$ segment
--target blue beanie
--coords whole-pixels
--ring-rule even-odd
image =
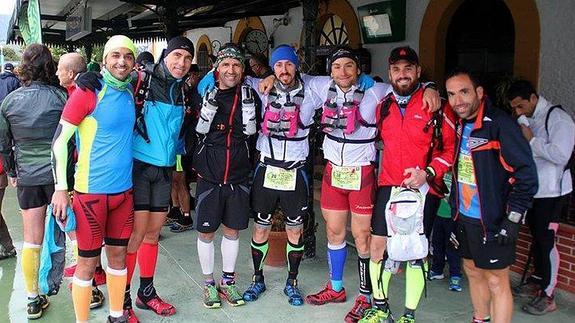
[[[300,64],[298,56],[295,50],[292,46],[284,44],[277,47],[272,53],[270,57],[270,66],[272,69],[277,62],[281,60],[287,60],[291,62],[298,68]]]

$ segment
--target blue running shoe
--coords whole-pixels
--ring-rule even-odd
[[[462,291],[461,282],[461,277],[457,276],[454,276],[450,278],[449,286],[449,290],[451,291],[460,292]]]
[[[299,306],[303,305],[304,301],[304,300],[297,286],[297,279],[291,279],[286,282],[286,285],[284,289],[284,294],[288,297],[288,301],[290,305],[295,306]]]
[[[266,286],[264,280],[256,280],[256,276],[254,275],[252,279],[252,283],[251,284],[248,288],[243,294],[243,298],[244,300],[249,302],[254,301],[256,301],[262,293],[266,291]]]

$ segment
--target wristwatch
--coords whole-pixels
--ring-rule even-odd
[[[425,168],[426,176],[426,181],[428,182],[432,182],[434,179],[436,175],[435,170],[430,166],[429,166]]]
[[[518,223],[522,220],[523,216],[523,214],[515,211],[510,211],[507,216],[508,220],[514,223]]]

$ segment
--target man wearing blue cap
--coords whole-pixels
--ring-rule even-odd
[[[261,117],[263,121],[258,136],[256,147],[260,154],[260,159],[255,171],[251,195],[251,206],[256,214],[251,246],[254,269],[253,282],[243,295],[244,301],[255,301],[266,289],[263,273],[263,264],[269,248],[268,239],[272,223],[272,215],[279,204],[286,218],[286,229],[288,240],[286,251],[288,262],[288,275],[284,292],[288,297],[289,304],[298,306],[304,303],[297,281],[298,270],[303,254],[304,246],[301,237],[304,220],[307,216],[308,198],[308,179],[304,167],[309,152],[308,135],[315,111],[312,105],[303,106],[304,96],[304,82],[299,73],[299,60],[295,49],[288,45],[281,45],[274,50],[269,60],[275,75],[274,85],[268,95],[260,94],[262,105]],[[255,79],[248,79],[247,83],[254,83]]]

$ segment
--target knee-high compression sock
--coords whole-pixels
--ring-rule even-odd
[[[239,237],[234,238],[228,237],[224,235],[221,242],[222,266],[223,275],[222,276],[222,281],[225,283],[231,283],[234,281],[236,260],[239,252]]]
[[[415,310],[417,307],[425,286],[425,277],[424,270],[427,266],[427,262],[415,264],[409,262],[406,266],[406,281],[405,308],[411,310]]]
[[[197,243],[197,247],[198,255],[200,263],[204,277],[205,282],[212,284],[214,283],[213,270],[214,272],[214,245],[213,241],[207,241],[203,240],[198,236]]]
[[[26,290],[28,298],[35,298],[38,294],[38,279],[39,275],[40,255],[40,250],[41,246],[32,243],[24,242],[22,252],[22,270],[25,282]]]
[[[370,259],[369,255],[358,255],[358,259],[357,264],[358,264],[359,284],[359,290],[360,294],[366,296],[369,301],[372,293],[372,287],[370,275]]]
[[[294,244],[288,240],[286,247],[286,253],[288,264],[288,280],[296,280],[299,272],[299,268],[304,251],[304,245],[302,240],[298,244]]]
[[[107,267],[106,271],[107,277],[107,285],[109,298],[110,316],[113,317],[121,317],[123,314],[124,294],[124,290],[126,285],[127,277],[127,270],[126,268],[118,270]]]
[[[126,256],[127,277],[127,281],[126,285],[128,291],[134,273],[137,260],[137,251],[135,252],[131,252],[133,253],[128,252]]]
[[[333,245],[328,242],[328,262],[330,270],[330,277],[331,285],[332,289],[339,292],[343,289],[343,275],[346,257],[347,255],[346,241],[339,245]]]
[[[252,257],[254,268],[254,276],[258,279],[263,279],[263,268],[264,262],[268,252],[269,244],[267,240],[262,243],[257,243],[252,239],[251,245]]]
[[[92,291],[92,280],[82,280],[74,276],[72,286],[72,296],[75,314],[77,322],[88,322],[89,316],[89,309]]]
[[[388,292],[389,282],[391,278],[392,273],[388,270],[384,270],[383,266],[382,261],[376,262],[370,261],[369,265],[370,277],[373,293],[373,301],[375,306],[381,309],[387,309],[388,307],[387,298],[388,300]]]
[[[155,296],[155,290],[153,286],[153,278],[156,267],[158,254],[158,244],[156,243],[152,244],[143,242],[138,251],[138,263],[140,270],[140,285],[139,289],[138,294],[144,296]]]

